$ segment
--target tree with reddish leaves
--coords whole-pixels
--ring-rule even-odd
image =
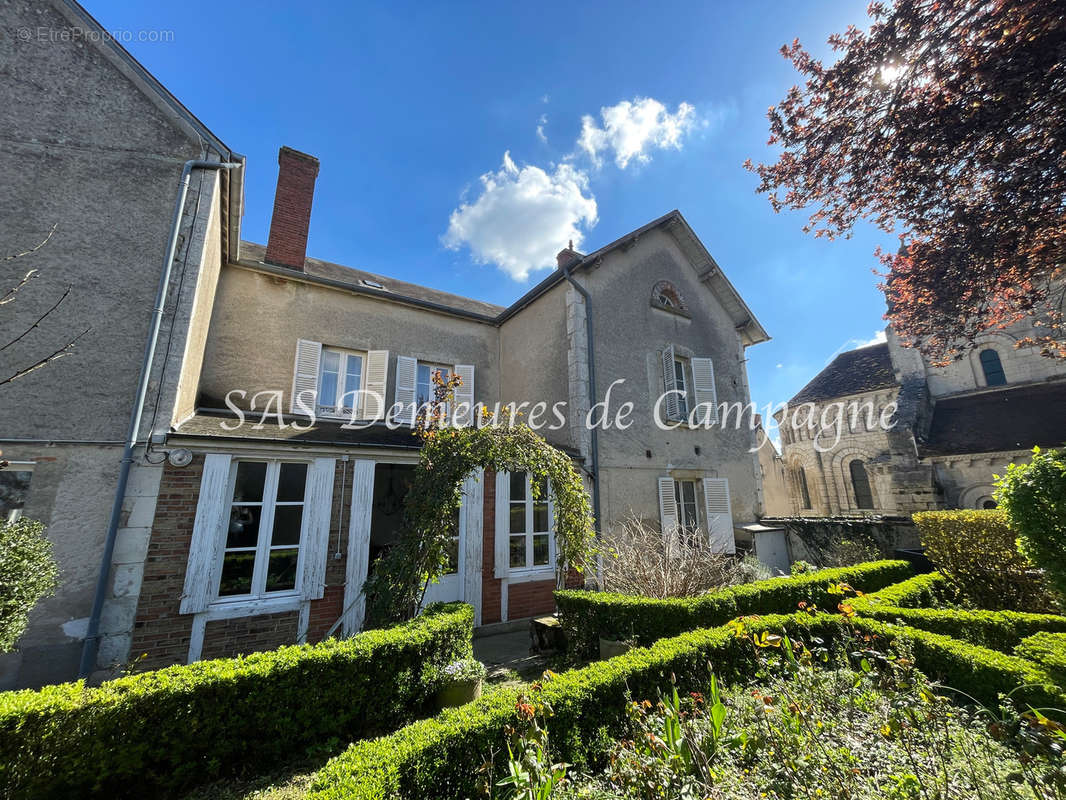
[[[861,218],[901,237],[897,253],[879,252],[892,325],[905,344],[916,346],[938,364],[960,356],[983,330],[1002,329],[1027,318],[1035,330],[1017,343],[1037,346],[1045,356],[1066,357],[1066,326],[1063,321],[1066,254],[1066,3],[1041,0],[897,0],[894,4],[874,2],[867,9],[872,22],[866,31],[853,27],[828,39],[839,60],[826,67],[795,42],[781,51],[807,80],[769,110],[770,144],[783,148],[776,164],[744,165],[761,176],[758,192],[768,193],[773,209],[814,209],[804,230],[823,237],[848,236]]]

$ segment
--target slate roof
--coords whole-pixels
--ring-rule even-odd
[[[887,342],[841,353],[792,398],[789,404],[799,404],[820,401],[857,394],[898,385],[895,377]]]
[[[1009,387],[998,390],[942,399],[936,402],[929,434],[917,444],[920,457],[1026,450],[1035,446],[1054,447],[1066,444],[1066,381],[1060,381]]]
[[[367,285],[364,281],[380,285],[382,294],[400,299],[410,299],[481,316],[493,320],[505,311],[505,307],[469,298],[322,260],[308,257],[305,261],[305,274],[365,289],[376,289],[374,285]],[[240,262],[249,262],[256,265],[264,259],[266,248],[262,245],[242,240]]]

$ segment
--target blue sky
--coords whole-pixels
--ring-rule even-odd
[[[144,3],[131,0],[82,0],[107,29],[174,31],[168,43],[127,43],[132,53],[232,148],[248,156],[244,237],[266,242],[280,144],[315,154],[321,161],[308,247],[309,255],[507,305],[547,273],[536,267],[575,233],[584,252],[594,249],[674,208],[679,208],[774,339],[748,350],[752,397],[759,405],[788,400],[838,351],[871,339],[883,326],[884,300],[876,288],[874,246],[895,241],[866,227],[849,240],[830,242],[802,233],[803,213],[774,214],[743,160],[770,160],[765,113],[798,78],[777,49],[796,37],[822,55],[828,34],[864,22],[863,4],[853,2],[643,3],[406,4],[219,2]]]

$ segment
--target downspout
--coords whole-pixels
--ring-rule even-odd
[[[180,230],[192,169],[237,169],[241,164],[234,162],[215,162],[203,160],[188,160],[183,167],[162,270],[143,358],[136,398],[131,413],[109,524],[106,535],[100,569],[82,652],[79,673],[79,678],[88,678],[94,669],[99,645],[99,626],[111,570],[111,564],[130,472],[152,371],[154,358]]]
[[[588,366],[588,393],[589,411],[595,406],[597,395],[596,391],[593,329],[591,306],[591,296],[585,288],[574,280],[570,272],[570,263],[561,268],[565,278],[582,297],[585,303],[586,342]],[[600,494],[599,471],[598,442],[598,428],[594,425],[590,430],[590,448],[591,474],[593,481],[593,512],[596,531],[600,532],[601,525],[600,518]]]

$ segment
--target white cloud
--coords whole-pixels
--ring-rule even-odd
[[[552,173],[533,165],[517,166],[506,151],[501,169],[481,175],[481,192],[473,202],[463,202],[451,214],[448,229],[443,238],[446,248],[455,249],[467,244],[478,263],[494,263],[518,281],[526,281],[530,272],[556,266],[555,255],[571,239],[578,248],[586,230],[597,223],[597,202],[589,190],[587,174],[568,164],[559,164]]]
[[[536,131],[536,135],[541,142],[546,144],[548,141],[546,134],[544,130],[548,120],[547,114],[543,114],[539,117]]]
[[[650,160],[650,150],[671,148],[680,149],[685,135],[699,122],[693,105],[681,102],[673,114],[659,101],[652,98],[636,98],[632,101],[624,100],[613,106],[601,107],[602,128],[590,114],[582,118],[582,130],[577,144],[598,167],[602,162],[604,154],[612,155],[617,166],[624,169],[632,162],[644,163]]]
[[[875,332],[872,338],[868,339],[868,340],[856,339],[851,340],[850,344],[853,344],[857,348],[869,347],[878,344],[885,343],[887,340],[887,336],[886,331],[882,329]]]

